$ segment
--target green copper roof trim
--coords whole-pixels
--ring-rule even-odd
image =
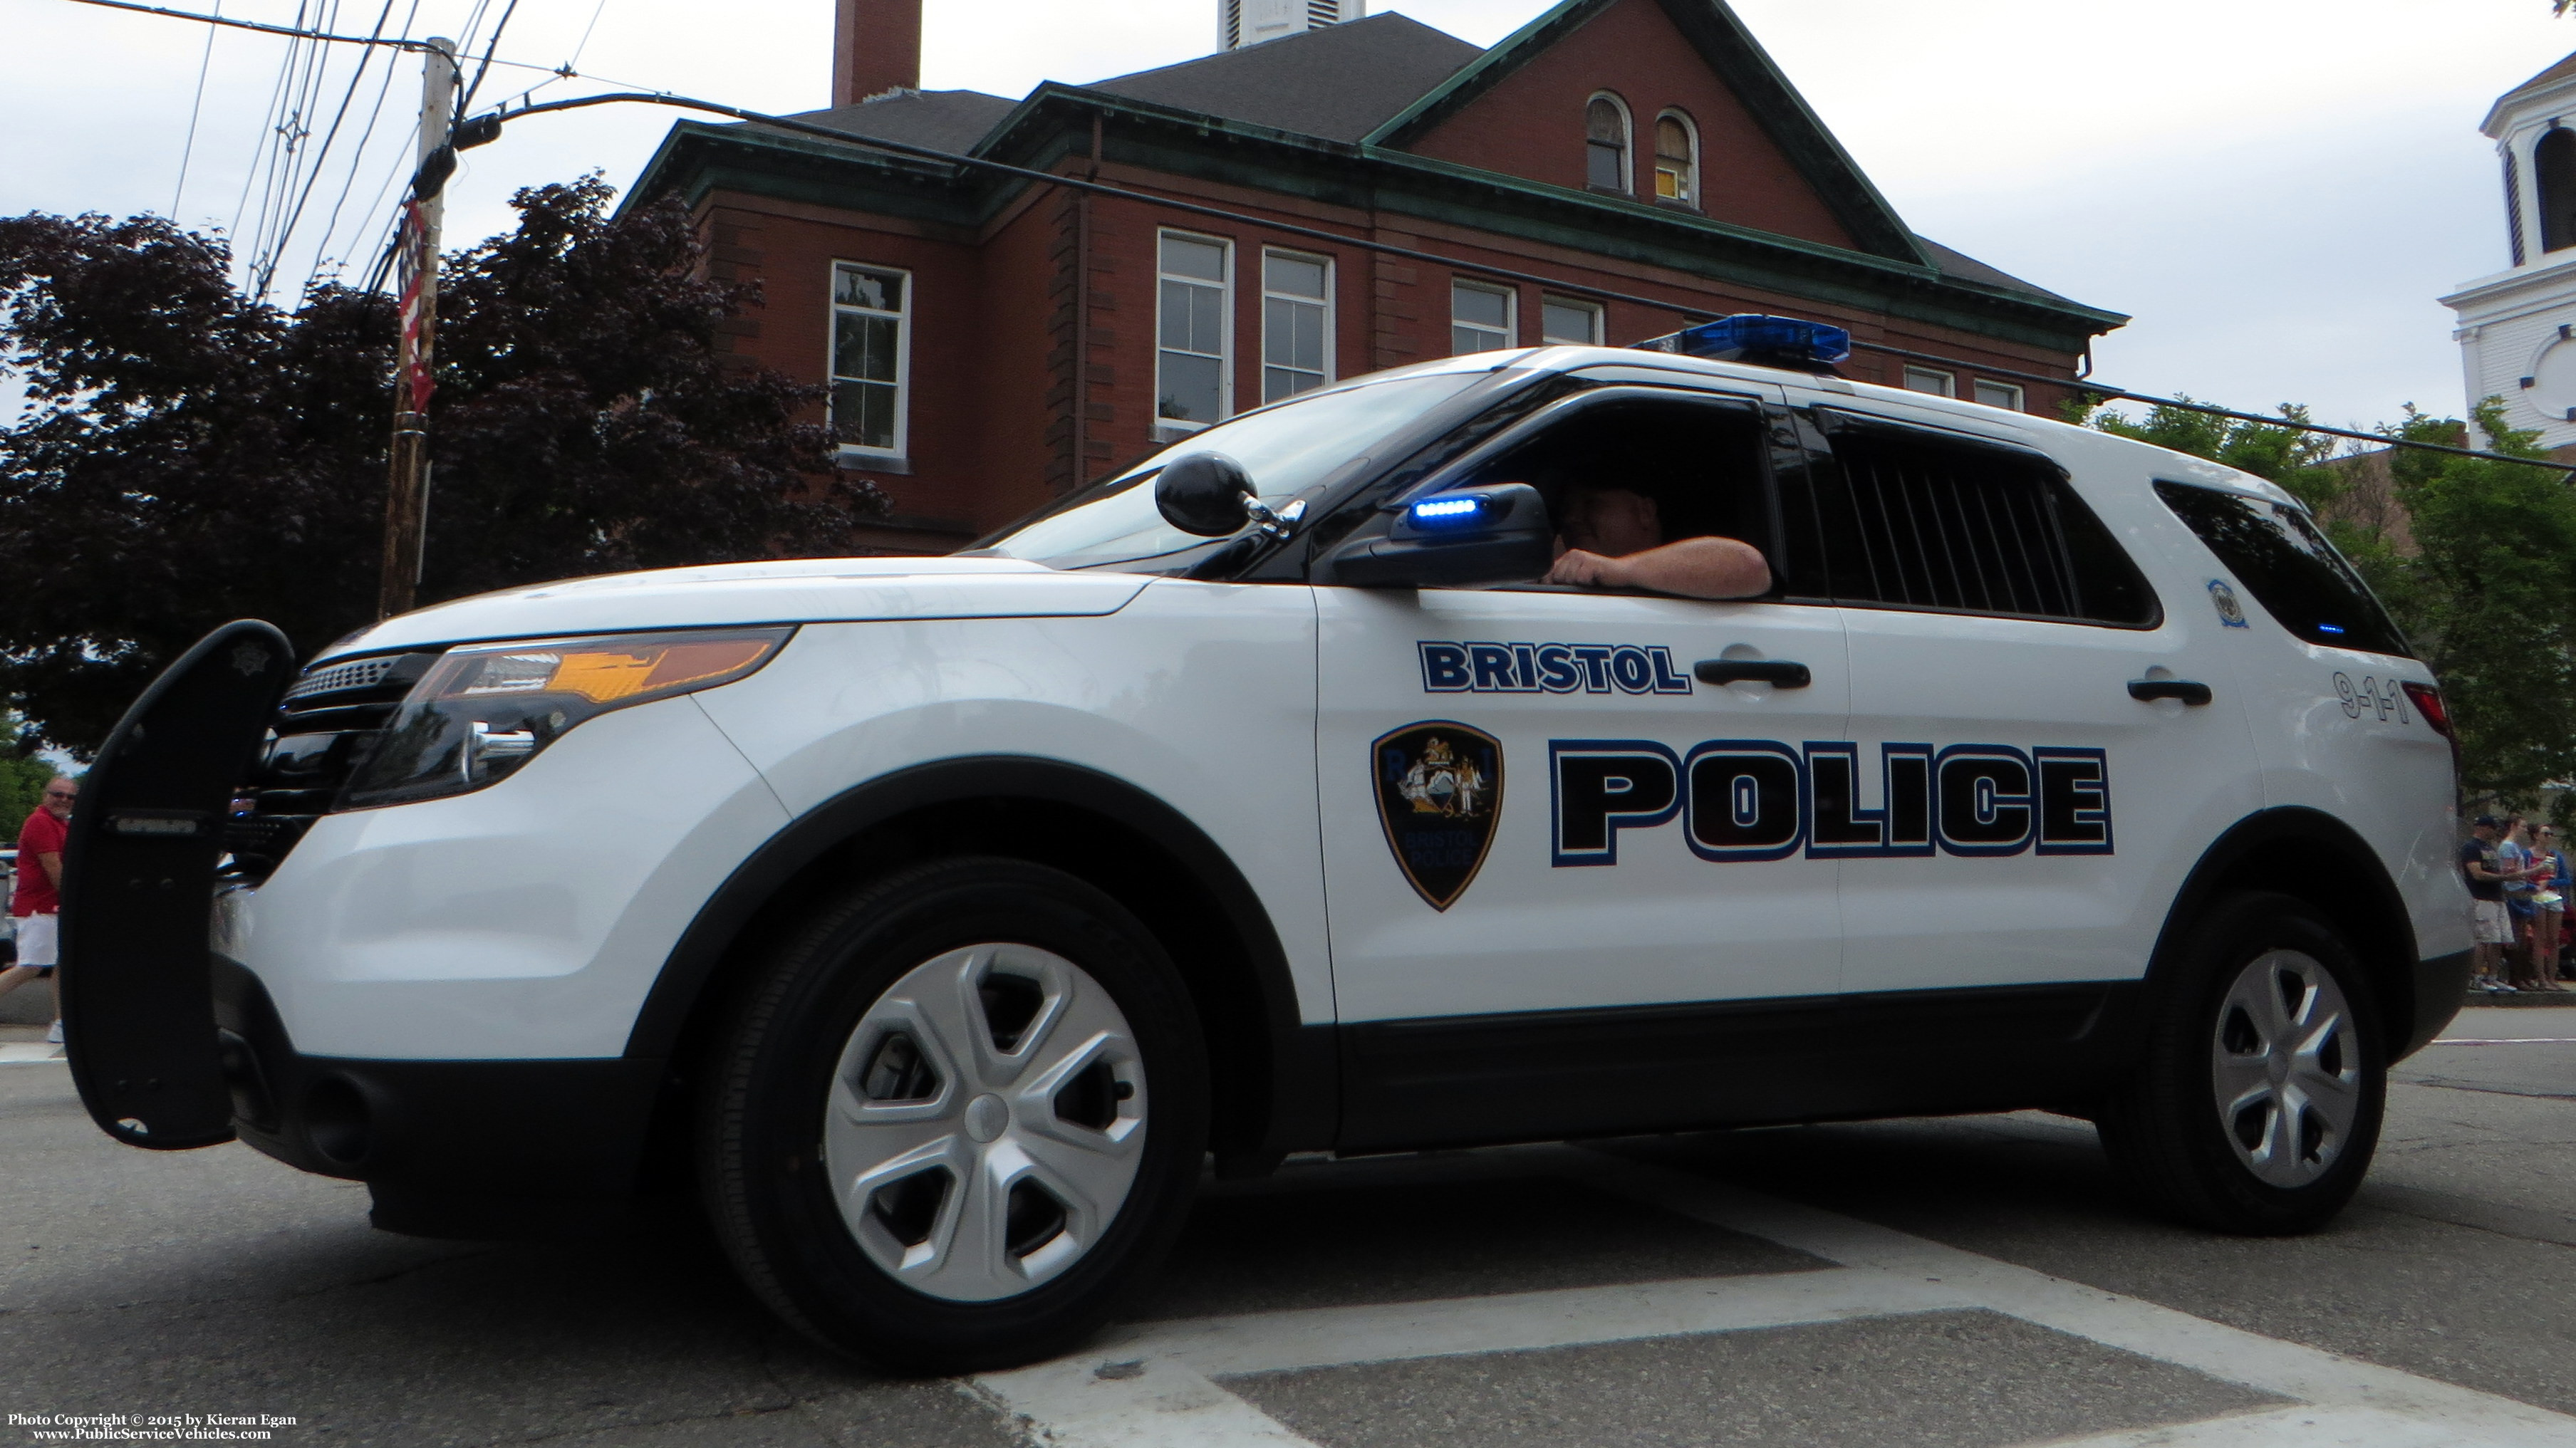
[[[1748,112],[1865,250],[1894,260],[1929,262],[1909,229],[1724,0],[1654,0],[1715,73],[1738,94]],[[1363,146],[1409,146],[1558,40],[1620,0],[1563,0],[1362,139]]]

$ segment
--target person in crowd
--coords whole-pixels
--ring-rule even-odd
[[[2509,993],[2514,989],[2499,978],[2498,966],[2503,950],[2513,941],[2503,892],[2507,877],[2500,863],[2497,844],[2505,823],[2492,815],[2479,815],[2473,822],[2472,838],[2461,843],[2458,855],[2474,909],[2472,989],[2495,993]]]
[[[2535,872],[2526,817],[2517,813],[2506,816],[2496,847],[2502,876],[2511,938],[2505,949],[2505,969],[2509,984],[2517,990],[2534,990],[2535,969],[2532,942],[2536,889],[2531,879]]]
[[[2535,876],[2533,948],[2536,981],[2545,989],[2563,991],[2568,989],[2561,966],[2566,898],[2570,882],[2568,861],[2559,848],[2558,834],[2553,826],[2541,825],[2533,828],[2532,862],[2539,872]]]
[[[1736,599],[1759,596],[1771,587],[1771,571],[1759,548],[1731,537],[1701,536],[1667,542],[1657,501],[1641,492],[1619,487],[1574,487],[1558,506],[1559,554],[1546,582],[1604,588],[1633,588],[1702,599]]]
[[[0,996],[30,981],[52,975],[56,966],[63,853],[67,836],[67,824],[77,796],[78,782],[70,777],[56,777],[45,786],[39,806],[28,816],[19,835],[16,880],[10,903],[17,943],[17,963],[0,975]],[[46,1039],[59,1045],[64,1039],[57,986],[56,1014]]]

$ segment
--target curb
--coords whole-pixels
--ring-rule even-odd
[[[2465,997],[2462,1008],[2576,1008],[2576,991],[2523,992],[2512,994],[2492,994],[2472,990]]]

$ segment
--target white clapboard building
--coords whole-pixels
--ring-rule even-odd
[[[2570,55],[2497,99],[2480,129],[2497,143],[2506,204],[2510,268],[2469,282],[2441,301],[2456,310],[2468,400],[2503,397],[2509,424],[2540,431],[2543,446],[2554,448],[2576,442],[2576,55]]]

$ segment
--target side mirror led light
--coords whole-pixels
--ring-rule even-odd
[[[1414,502],[1409,509],[1411,520],[1417,526],[1430,528],[1451,527],[1473,522],[1486,511],[1490,500],[1479,494],[1445,494]]]

